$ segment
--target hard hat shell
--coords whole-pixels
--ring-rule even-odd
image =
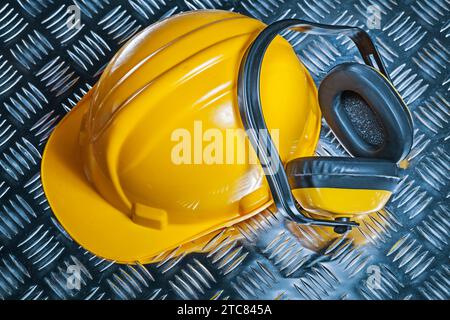
[[[107,66],[98,82],[54,130],[44,152],[42,166],[42,182],[50,205],[61,224],[76,241],[98,256],[123,263],[150,262],[155,255],[247,218],[267,208],[273,202],[260,165],[250,163],[252,148],[241,148],[242,144],[250,146],[245,135],[232,136],[238,129],[242,129],[237,100],[237,79],[241,60],[251,42],[265,26],[262,22],[236,13],[212,10],[183,13],[155,23],[138,34],[123,46]],[[279,155],[283,161],[313,154],[318,140],[321,117],[315,85],[288,42],[280,36],[267,49],[261,72],[261,97],[264,115],[270,132],[277,130]],[[217,156],[218,148],[213,152],[207,147],[213,142],[224,148],[222,158]],[[246,161],[238,162],[238,152],[243,150]],[[191,151],[176,152],[181,143]],[[230,159],[224,157],[229,151],[235,156]],[[238,143],[228,142],[230,134]],[[222,136],[222,144],[216,142]],[[205,154],[213,155],[210,160]]]

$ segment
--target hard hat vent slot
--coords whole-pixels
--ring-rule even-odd
[[[168,215],[166,211],[156,208],[150,207],[137,203],[133,207],[132,221],[143,226],[158,230],[163,230],[167,227],[168,223]]]

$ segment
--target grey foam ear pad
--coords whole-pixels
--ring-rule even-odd
[[[355,63],[345,63],[337,66],[325,77],[319,88],[319,102],[326,121],[341,143],[351,155],[356,157],[386,159],[394,162],[398,162],[404,159],[410,151],[412,146],[413,131],[411,115],[403,101],[389,81],[374,69],[366,65]]]
[[[340,97],[340,103],[342,106],[351,123],[360,137],[369,144],[375,146],[382,146],[385,140],[384,129],[377,116],[373,113],[368,105],[362,97],[356,93],[351,91],[343,91]]]
[[[357,189],[382,190],[393,191],[400,180],[397,164],[387,160],[360,158],[328,157],[306,157],[292,160],[286,164],[286,172],[290,184],[292,188],[334,188]]]

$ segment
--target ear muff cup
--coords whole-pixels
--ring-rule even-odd
[[[378,71],[366,65],[355,63],[345,63],[337,66],[324,78],[319,87],[319,101],[325,120],[338,139],[348,152],[355,157],[385,159],[396,163],[404,159],[411,150],[413,137],[412,117],[407,107],[391,83]],[[361,130],[356,127],[346,111],[342,102],[343,93],[354,93],[363,100],[362,104],[369,108],[382,131],[383,139],[382,143],[378,145],[371,144],[362,137]],[[364,130],[364,122],[362,125]]]
[[[400,180],[397,165],[391,161],[378,159],[331,157],[307,157],[293,160],[287,163],[286,171],[293,195],[302,207],[309,212],[335,216],[345,216],[370,213],[377,211],[384,207]]]

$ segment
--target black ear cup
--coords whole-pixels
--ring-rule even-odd
[[[396,163],[404,159],[408,154],[412,146],[413,132],[412,119],[408,109],[395,89],[388,80],[376,70],[366,65],[355,63],[345,63],[337,66],[325,77],[319,88],[319,102],[324,116],[328,124],[336,136],[349,153],[355,157],[385,159]]]
[[[319,157],[308,157],[293,160],[287,163],[286,171],[292,194],[303,209],[311,213],[333,217],[337,219],[346,219],[350,216],[372,213],[383,208],[386,204],[399,181],[398,168],[396,164],[387,160],[359,158]],[[340,234],[342,230],[335,229]]]
[[[328,157],[306,157],[292,160],[286,164],[286,172],[292,189],[307,188],[326,188],[349,189],[380,190],[393,192],[400,179],[397,165],[387,160],[360,158]]]

